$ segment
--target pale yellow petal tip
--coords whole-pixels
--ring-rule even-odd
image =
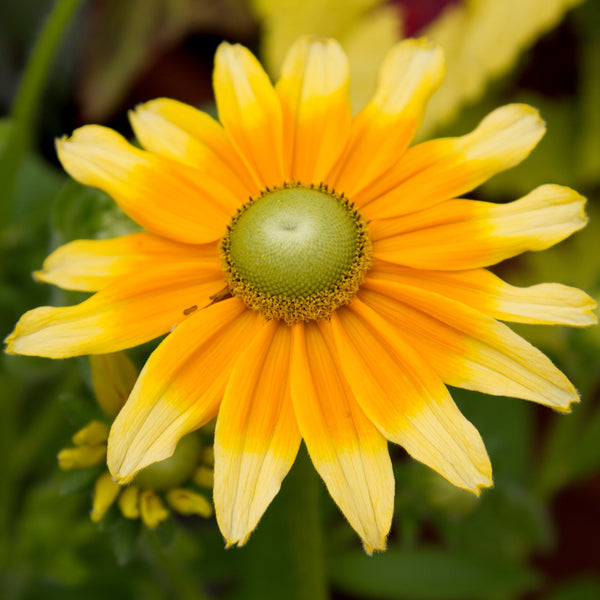
[[[486,481],[481,483],[477,483],[474,489],[468,490],[472,492],[476,497],[480,497],[482,492],[488,489],[493,488],[494,482],[492,477],[491,471]]]
[[[44,283],[50,283],[48,280],[48,274],[46,271],[42,270],[36,270],[38,271],[33,271],[32,274],[33,279],[37,282]]]
[[[387,536],[383,536],[381,540],[373,545],[366,540],[362,538],[363,548],[365,552],[368,556],[372,556],[376,552],[384,552],[387,547]]]
[[[240,547],[244,546],[247,542],[250,536],[249,532],[247,535],[242,538],[231,538],[225,537],[225,549],[228,549],[234,546]]]
[[[137,471],[132,474],[130,473],[122,475],[113,471],[110,464],[108,466],[111,477],[114,482],[122,486],[127,485],[132,482],[136,475]]]
[[[565,405],[555,405],[551,406],[552,409],[561,414],[571,414],[574,405],[579,404],[580,400],[579,392],[573,388],[572,394],[568,397],[564,404]]]
[[[3,340],[4,346],[5,344],[4,351],[7,354],[14,355],[19,353],[13,350],[13,346],[15,338],[15,331],[13,331]]]
[[[462,484],[454,481],[454,483],[458,488],[471,493],[476,497],[480,497],[482,491],[493,487],[494,485],[491,462],[486,454],[485,463],[478,466],[476,474],[469,480],[463,480]]]

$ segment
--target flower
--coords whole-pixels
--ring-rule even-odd
[[[491,112],[471,134],[409,146],[427,102],[443,76],[442,50],[422,39],[398,43],[384,59],[374,99],[353,119],[348,97],[348,63],[337,41],[303,36],[292,45],[275,88],[254,56],[242,46],[221,44],[215,58],[214,85],[220,124],[202,112],[172,100],[161,99],[139,106],[130,118],[142,151],[108,128],[87,125],[56,144],[64,168],[80,182],[103,189],[147,231],[105,241],[74,240],[51,254],[36,278],[65,287],[98,292],[76,307],[41,307],[25,313],[8,339],[8,352],[56,357],[111,352],[168,334],[149,358],[110,432],[107,464],[118,483],[129,482],[139,470],[171,455],[179,439],[217,416],[215,436],[214,502],[217,520],[228,545],[245,542],[280,487],[304,439],[313,464],[368,552],[384,548],[393,512],[394,480],[386,441],[395,442],[457,486],[476,493],[492,483],[490,463],[481,437],[453,402],[445,384],[535,401],[565,412],[579,398],[572,384],[546,357],[499,321],[593,325],[595,302],[580,290],[553,283],[517,289],[484,268],[528,250],[543,250],[585,226],[584,198],[568,188],[548,184],[505,206],[461,198],[494,174],[523,161],[544,133],[544,125],[534,108],[512,104]]]
[[[375,86],[375,68],[389,48],[400,38],[419,32],[442,46],[446,57],[447,71],[444,80],[429,106],[418,136],[428,134],[454,117],[462,105],[476,101],[483,95],[488,82],[509,70],[523,53],[542,35],[559,24],[567,11],[580,4],[582,0],[471,0],[435,0],[427,2],[411,0],[327,0],[251,0],[250,6],[261,23],[261,52],[269,72],[277,73],[290,39],[309,33],[334,37],[341,42],[350,59],[351,78],[350,93],[355,110],[364,107]]]
[[[174,452],[169,458],[151,465],[138,473],[133,484],[124,487],[113,481],[107,470],[95,475],[91,519],[95,522],[101,521],[116,500],[122,516],[128,519],[140,519],[149,528],[153,529],[170,516],[168,507],[184,515],[212,516],[213,508],[199,488],[212,488],[213,478],[212,465],[214,458],[211,447],[203,447],[198,433],[193,433],[181,438]],[[135,366],[123,352],[91,356],[90,363],[94,393],[99,405],[107,416],[114,417],[130,392],[135,380]],[[72,436],[73,447],[63,448],[58,455],[59,467],[64,471],[76,470],[105,465],[109,432],[109,426],[102,421],[92,420]]]

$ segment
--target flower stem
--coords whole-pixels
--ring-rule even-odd
[[[31,147],[34,135],[36,120],[44,88],[50,74],[52,62],[65,30],[81,0],[57,0],[33,49],[23,75],[11,109],[9,132],[0,156],[0,181],[3,187],[3,196],[7,201],[1,205],[0,222],[4,223],[9,214],[19,167],[23,158]]]
[[[241,549],[245,582],[244,597],[257,597],[267,600],[283,598],[290,600],[324,600],[328,599],[323,552],[323,539],[319,511],[320,482],[306,451],[302,446],[292,469],[284,481],[280,492],[271,505],[245,548]]]

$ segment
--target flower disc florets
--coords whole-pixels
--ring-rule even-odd
[[[288,183],[274,189],[268,189],[242,207],[234,216],[220,245],[222,265],[230,293],[243,299],[250,308],[260,311],[268,318],[279,318],[288,324],[328,318],[335,309],[348,302],[356,293],[371,263],[371,246],[367,224],[360,213],[348,199],[331,191],[324,185],[317,186]]]

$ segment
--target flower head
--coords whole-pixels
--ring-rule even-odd
[[[140,519],[148,528],[155,528],[170,515],[169,507],[180,514],[210,517],[214,509],[202,492],[202,488],[212,488],[213,477],[212,466],[214,459],[211,448],[202,446],[200,434],[193,433],[182,438],[171,456],[140,471],[132,484],[125,487],[115,483],[106,468],[107,443],[109,428],[105,421],[93,420],[74,434],[72,438],[73,446],[62,449],[57,456],[60,468],[64,471],[84,469],[103,466],[101,473],[90,472],[94,477],[91,519],[96,522],[100,522],[116,501],[122,516],[128,519]],[[89,358],[95,395],[104,417],[114,417],[133,387],[136,370],[133,364],[123,352],[104,355],[96,355]]]
[[[112,427],[108,443],[108,465],[117,482],[128,482],[144,467],[170,456],[180,438],[216,417],[214,502],[218,523],[228,544],[243,544],[278,491],[304,440],[313,463],[333,497],[369,551],[384,548],[393,510],[394,482],[387,444],[390,440],[458,486],[475,493],[492,483],[490,463],[481,436],[455,406],[445,384],[528,399],[566,412],[579,397],[568,379],[543,355],[499,321],[584,325],[594,324],[594,301],[581,291],[555,283],[522,289],[506,283],[484,268],[528,250],[544,250],[585,225],[584,198],[568,188],[548,184],[505,206],[466,199],[462,196],[496,173],[523,161],[544,133],[544,124],[531,106],[509,105],[492,112],[471,134],[409,146],[429,99],[443,76],[441,49],[422,40],[401,41],[385,58],[373,100],[353,119],[348,96],[348,64],[335,40],[303,37],[291,47],[275,87],[252,54],[240,45],[221,44],[216,54],[214,84],[220,123],[203,113],[173,100],[159,99],[137,107],[130,118],[142,151],[108,128],[87,125],[56,145],[65,169],[80,182],[103,189],[147,231],[105,241],[74,241],[50,254],[37,278],[68,288],[98,292],[76,307],[40,307],[24,315],[8,340],[8,352],[56,357],[110,352],[168,334],[149,359]]]

